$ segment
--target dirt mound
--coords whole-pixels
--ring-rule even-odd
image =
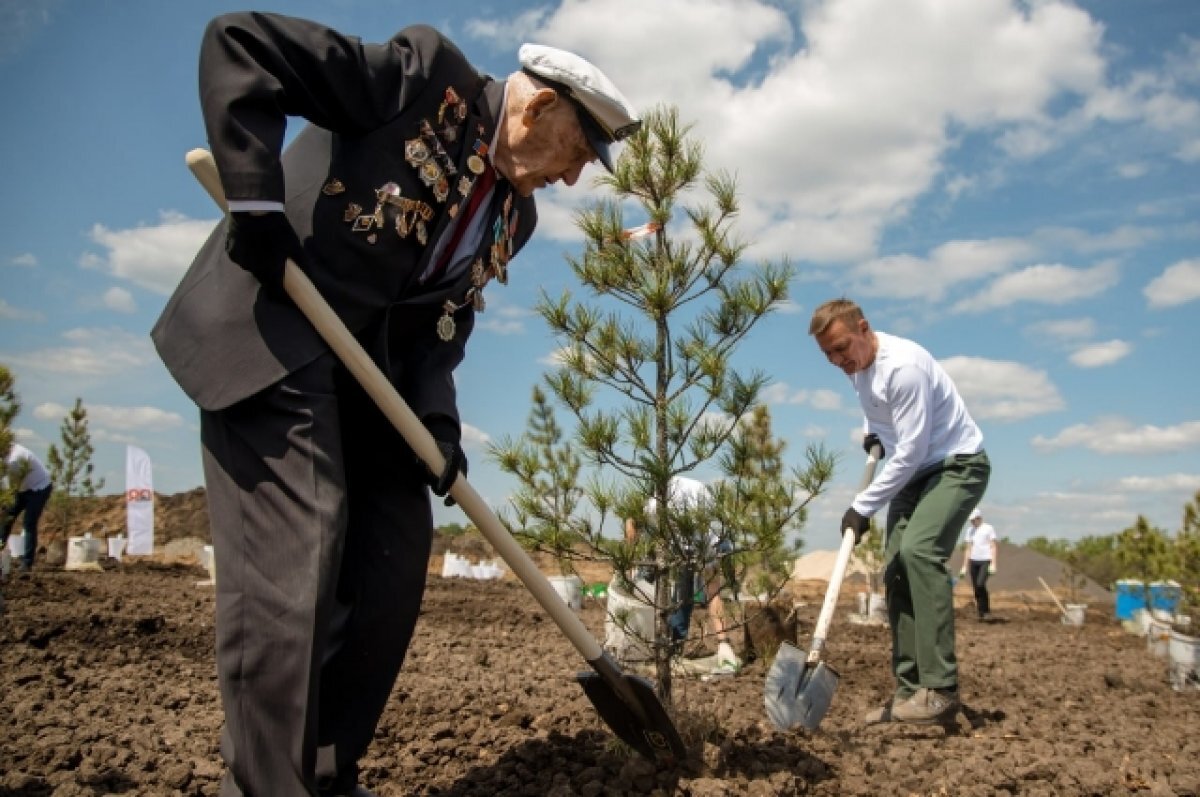
[[[121,535],[127,536],[125,495],[119,494],[73,499],[67,514],[52,504],[44,513],[39,529],[39,546],[72,536],[81,536],[88,533],[97,538]],[[206,492],[201,486],[190,491],[169,495],[154,493],[154,542],[157,549],[175,540],[192,537],[207,542],[211,540]]]
[[[1065,568],[1062,562],[1025,547],[999,542],[998,572],[988,578],[989,592],[1005,593],[1022,593],[1032,600],[1050,600],[1039,580],[1040,577],[1064,603],[1070,599],[1065,574]],[[1086,603],[1112,603],[1114,598],[1107,588],[1089,579],[1085,579],[1082,587],[1077,590],[1076,601]],[[951,573],[957,574],[963,560],[963,552],[960,548],[950,560]],[[970,585],[964,581],[959,581],[959,589],[970,590]]]
[[[1037,579],[1042,578],[1055,592],[1061,601],[1071,601],[1066,581],[1064,565],[1057,560],[1025,547],[999,542],[999,572],[989,577],[988,588],[991,593],[1014,593],[1036,602],[1051,600]],[[796,560],[793,578],[798,582],[827,582],[832,571],[837,552],[832,550],[816,550]],[[1087,578],[1082,587],[1078,589],[1075,600],[1086,603],[1111,603],[1114,599],[1108,589]],[[848,590],[858,584],[865,584],[865,567],[853,560],[847,571],[846,585]],[[963,559],[961,546],[951,558],[948,566],[953,575],[957,575]],[[958,592],[970,593],[970,584],[960,580],[957,585]]]

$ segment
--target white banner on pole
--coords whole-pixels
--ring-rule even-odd
[[[145,450],[132,446],[127,446],[126,483],[127,523],[128,541],[125,553],[132,555],[148,555],[153,553],[153,511],[154,503],[151,460]]]

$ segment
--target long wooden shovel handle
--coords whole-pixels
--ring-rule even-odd
[[[434,473],[441,473],[444,460],[433,438],[324,299],[301,269],[289,260],[286,264],[283,286],[288,294],[413,450]],[[603,656],[603,649],[575,614],[566,604],[465,477],[459,474],[449,493],[586,660],[593,664]],[[207,150],[197,149],[187,153],[185,160],[193,174],[223,211],[227,208],[215,161]]]
[[[846,528],[843,532],[843,537],[824,600],[814,631],[813,640],[807,658],[808,663],[816,663],[820,658],[836,606],[842,582],[856,542],[854,529]],[[882,455],[882,447],[876,444],[871,450],[866,461],[863,477],[859,488],[859,492],[866,488],[873,480],[878,462]]]
[[[1064,616],[1070,618],[1068,613],[1053,591],[1039,575],[1038,580]]]

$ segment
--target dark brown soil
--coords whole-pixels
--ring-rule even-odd
[[[739,676],[709,682],[677,681],[676,722],[694,754],[682,767],[659,771],[614,741],[571,676],[587,666],[519,583],[446,580],[433,576],[414,645],[364,765],[364,783],[382,795],[868,795],[1196,795],[1200,788],[1200,693],[1174,693],[1167,683],[1164,664],[1147,653],[1142,639],[1127,635],[1104,613],[1077,630],[1062,626],[1053,608],[999,600],[999,622],[979,625],[965,606],[960,612],[959,645],[966,710],[956,732],[895,726],[862,728],[859,717],[889,694],[887,630],[838,622],[831,633],[828,660],[842,675],[832,708],[817,734],[779,733],[769,726],[763,708],[764,662],[751,663]],[[216,795],[221,768],[217,745],[221,717],[212,659],[213,593],[197,567],[141,562],[98,572],[39,571],[2,585],[8,608],[0,621],[0,796]],[[602,606],[587,604],[583,620],[599,637],[603,622]],[[801,608],[800,640],[807,639],[817,606]]]

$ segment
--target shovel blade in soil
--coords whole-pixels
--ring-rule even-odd
[[[687,750],[673,723],[658,698],[649,680],[636,675],[620,674],[620,689],[597,672],[577,673],[577,680],[603,720],[620,739],[648,759],[662,764],[671,765],[686,758]]]
[[[765,681],[764,702],[768,717],[774,726],[781,730],[789,730],[799,725],[808,730],[815,730],[828,710],[839,679],[838,673],[822,662],[809,663],[807,655],[789,643],[783,641]]]
[[[808,731],[816,730],[831,704],[839,679],[839,675],[822,661],[811,667],[803,680],[797,702],[797,712],[800,724]]]

